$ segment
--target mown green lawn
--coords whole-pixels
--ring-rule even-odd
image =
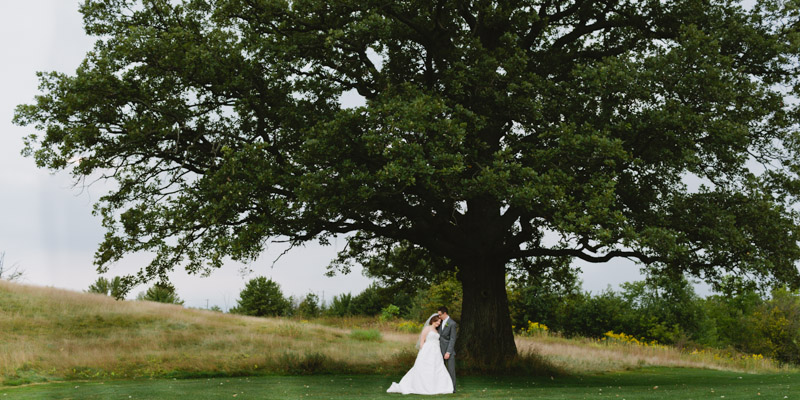
[[[634,371],[582,377],[545,378],[507,377],[462,377],[459,381],[458,393],[445,396],[449,398],[500,399],[596,399],[600,398],[627,399],[800,399],[800,374],[762,374],[756,375],[693,369],[646,368]],[[9,399],[183,399],[191,400],[212,399],[289,399],[310,398],[325,399],[432,398],[427,396],[407,396],[384,393],[390,383],[401,377],[370,376],[318,375],[314,376],[273,376],[176,380],[152,380],[54,383],[20,387],[7,387],[0,389],[0,400]]]

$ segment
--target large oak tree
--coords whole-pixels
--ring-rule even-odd
[[[154,251],[154,260],[127,284],[163,278],[178,265],[194,272],[210,272],[228,257],[239,260],[256,259],[269,239],[283,238],[297,244],[358,231],[359,248],[390,243],[422,249],[457,270],[464,292],[460,355],[495,365],[516,352],[509,319],[505,287],[505,267],[511,260],[567,257],[602,263],[618,257],[633,259],[654,272],[692,275],[710,281],[732,273],[766,284],[798,284],[798,152],[798,50],[800,46],[798,0],[759,1],[746,7],[729,0],[112,0],[87,0],[81,7],[87,32],[98,40],[75,74],[42,73],[40,97],[17,109],[16,122],[44,132],[28,136],[26,150],[41,167],[70,170],[77,179],[100,176],[116,182],[97,206],[108,232],[95,257],[100,271],[129,252]],[[363,105],[347,106],[342,96],[363,98]]]

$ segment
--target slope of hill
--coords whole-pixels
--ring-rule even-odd
[[[17,284],[0,281],[0,369],[0,378],[4,381],[24,380],[33,381],[56,378],[129,377],[216,374],[239,375],[270,372],[305,373],[333,368],[352,372],[373,371],[376,365],[386,364],[413,340],[405,335],[384,335],[383,342],[352,340],[349,330],[321,326],[294,319],[254,318],[186,308],[180,306],[140,301],[117,301],[107,296]]]
[[[106,296],[11,283],[0,281],[0,372],[0,384],[8,385],[64,379],[212,376],[229,376],[277,373],[298,374],[328,372],[339,373],[402,373],[414,363],[416,334],[398,332],[393,324],[380,324],[373,319],[347,320],[337,327],[290,318],[254,318],[142,301],[117,301]],[[645,347],[623,343],[605,343],[589,340],[572,340],[546,336],[517,339],[520,351],[540,353],[545,361],[568,373],[592,373],[649,366],[695,367],[759,372],[780,369],[769,360],[722,357],[714,353],[689,354],[667,347]],[[353,324],[361,324],[363,328],[381,330],[381,335],[353,335]]]

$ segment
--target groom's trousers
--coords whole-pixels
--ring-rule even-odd
[[[455,392],[456,386],[456,382],[455,367],[456,363],[454,354],[449,359],[445,360],[445,364],[453,383],[453,388]]]

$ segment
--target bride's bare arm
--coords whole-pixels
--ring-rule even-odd
[[[427,335],[430,330],[429,326],[427,327],[425,327],[422,333],[420,341],[420,349],[423,347],[427,338]]]

